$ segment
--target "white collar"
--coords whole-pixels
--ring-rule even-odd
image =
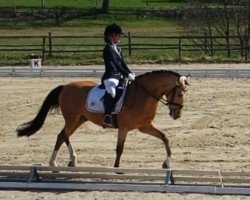
[[[118,54],[121,58],[120,51],[118,51],[117,44],[112,43],[111,47],[112,47],[117,54]]]

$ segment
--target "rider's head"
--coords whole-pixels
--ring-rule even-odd
[[[119,38],[122,34],[123,36],[122,28],[118,25],[114,23],[112,24],[111,24],[107,26],[106,27],[104,33],[104,38],[105,42],[113,42],[112,39],[115,39],[113,38],[118,36]]]

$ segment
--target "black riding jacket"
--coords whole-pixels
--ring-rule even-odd
[[[116,52],[110,43],[107,43],[103,50],[103,56],[105,67],[105,71],[102,77],[102,83],[105,79],[114,78],[115,78],[119,80],[128,76],[129,72],[130,74],[131,72],[125,63],[120,49],[117,48],[120,53],[120,55]]]

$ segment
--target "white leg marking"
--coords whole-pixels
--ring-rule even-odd
[[[70,161],[76,161],[76,158],[77,156],[72,146],[71,145],[70,143],[67,147],[68,147],[68,149],[70,157]]]
[[[167,168],[167,169],[171,169],[171,162],[173,158],[172,154],[169,158],[169,156],[167,156],[165,161]]]
[[[49,162],[49,165],[52,166],[57,166],[56,159],[58,151],[53,151],[51,158]]]

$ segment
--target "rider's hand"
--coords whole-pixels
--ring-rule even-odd
[[[130,73],[128,74],[128,78],[130,81],[134,81],[135,79],[135,74],[134,73]]]

